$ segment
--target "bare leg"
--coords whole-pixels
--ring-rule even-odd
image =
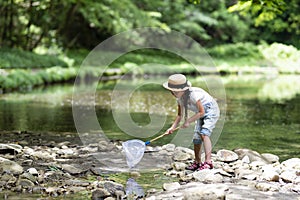
[[[201,163],[201,144],[194,144],[194,150],[195,160],[197,163]]]
[[[206,162],[211,163],[211,154],[212,148],[211,141],[209,137],[205,135],[201,135],[202,140],[204,145],[205,159]]]

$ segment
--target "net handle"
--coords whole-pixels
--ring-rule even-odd
[[[149,141],[145,142],[146,145],[150,144],[150,143],[159,139],[165,136],[166,135],[170,134],[166,131],[165,133],[154,138]],[[175,131],[179,129],[181,127],[178,127],[173,130],[174,131]]]

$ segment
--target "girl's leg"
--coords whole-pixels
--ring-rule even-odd
[[[201,163],[201,148],[202,144],[194,144],[194,150],[195,160],[197,163]]]
[[[211,163],[211,156],[212,146],[211,141],[209,137],[210,136],[205,135],[201,135],[202,141],[203,141],[205,156],[205,162],[210,163]]]

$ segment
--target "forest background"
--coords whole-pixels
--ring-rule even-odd
[[[25,88],[31,88],[37,85],[74,80],[79,67],[83,60],[93,48],[106,39],[118,33],[141,27],[158,27],[167,33],[174,29],[191,37],[205,48],[214,60],[218,69],[225,73],[235,73],[242,69],[249,73],[257,68],[272,68],[281,73],[299,73],[300,53],[300,36],[300,0],[232,0],[228,1],[220,0],[201,1],[197,0],[121,0],[103,0],[99,1],[87,0],[5,0],[0,2],[0,88],[2,92]],[[176,57],[165,52],[146,50],[140,50],[124,56],[113,63],[111,67],[121,69],[112,71],[111,73],[125,73],[131,67],[144,63],[157,61],[174,66],[180,62]],[[93,74],[98,74],[93,70],[86,70]],[[160,68],[162,74],[167,72]],[[132,41],[137,38],[127,38]],[[176,65],[180,73],[180,66]]]

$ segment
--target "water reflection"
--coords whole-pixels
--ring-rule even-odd
[[[136,179],[130,178],[129,178],[126,183],[126,187],[125,190],[127,198],[128,199],[135,199],[140,197],[144,197],[144,191],[142,187],[134,180]]]
[[[293,99],[295,96],[300,94],[300,80],[299,76],[293,75],[290,75],[286,76],[279,76],[270,80],[263,85],[260,89],[258,93],[258,98],[265,101],[267,100],[271,100],[275,102],[282,103],[286,102],[285,101]]]

